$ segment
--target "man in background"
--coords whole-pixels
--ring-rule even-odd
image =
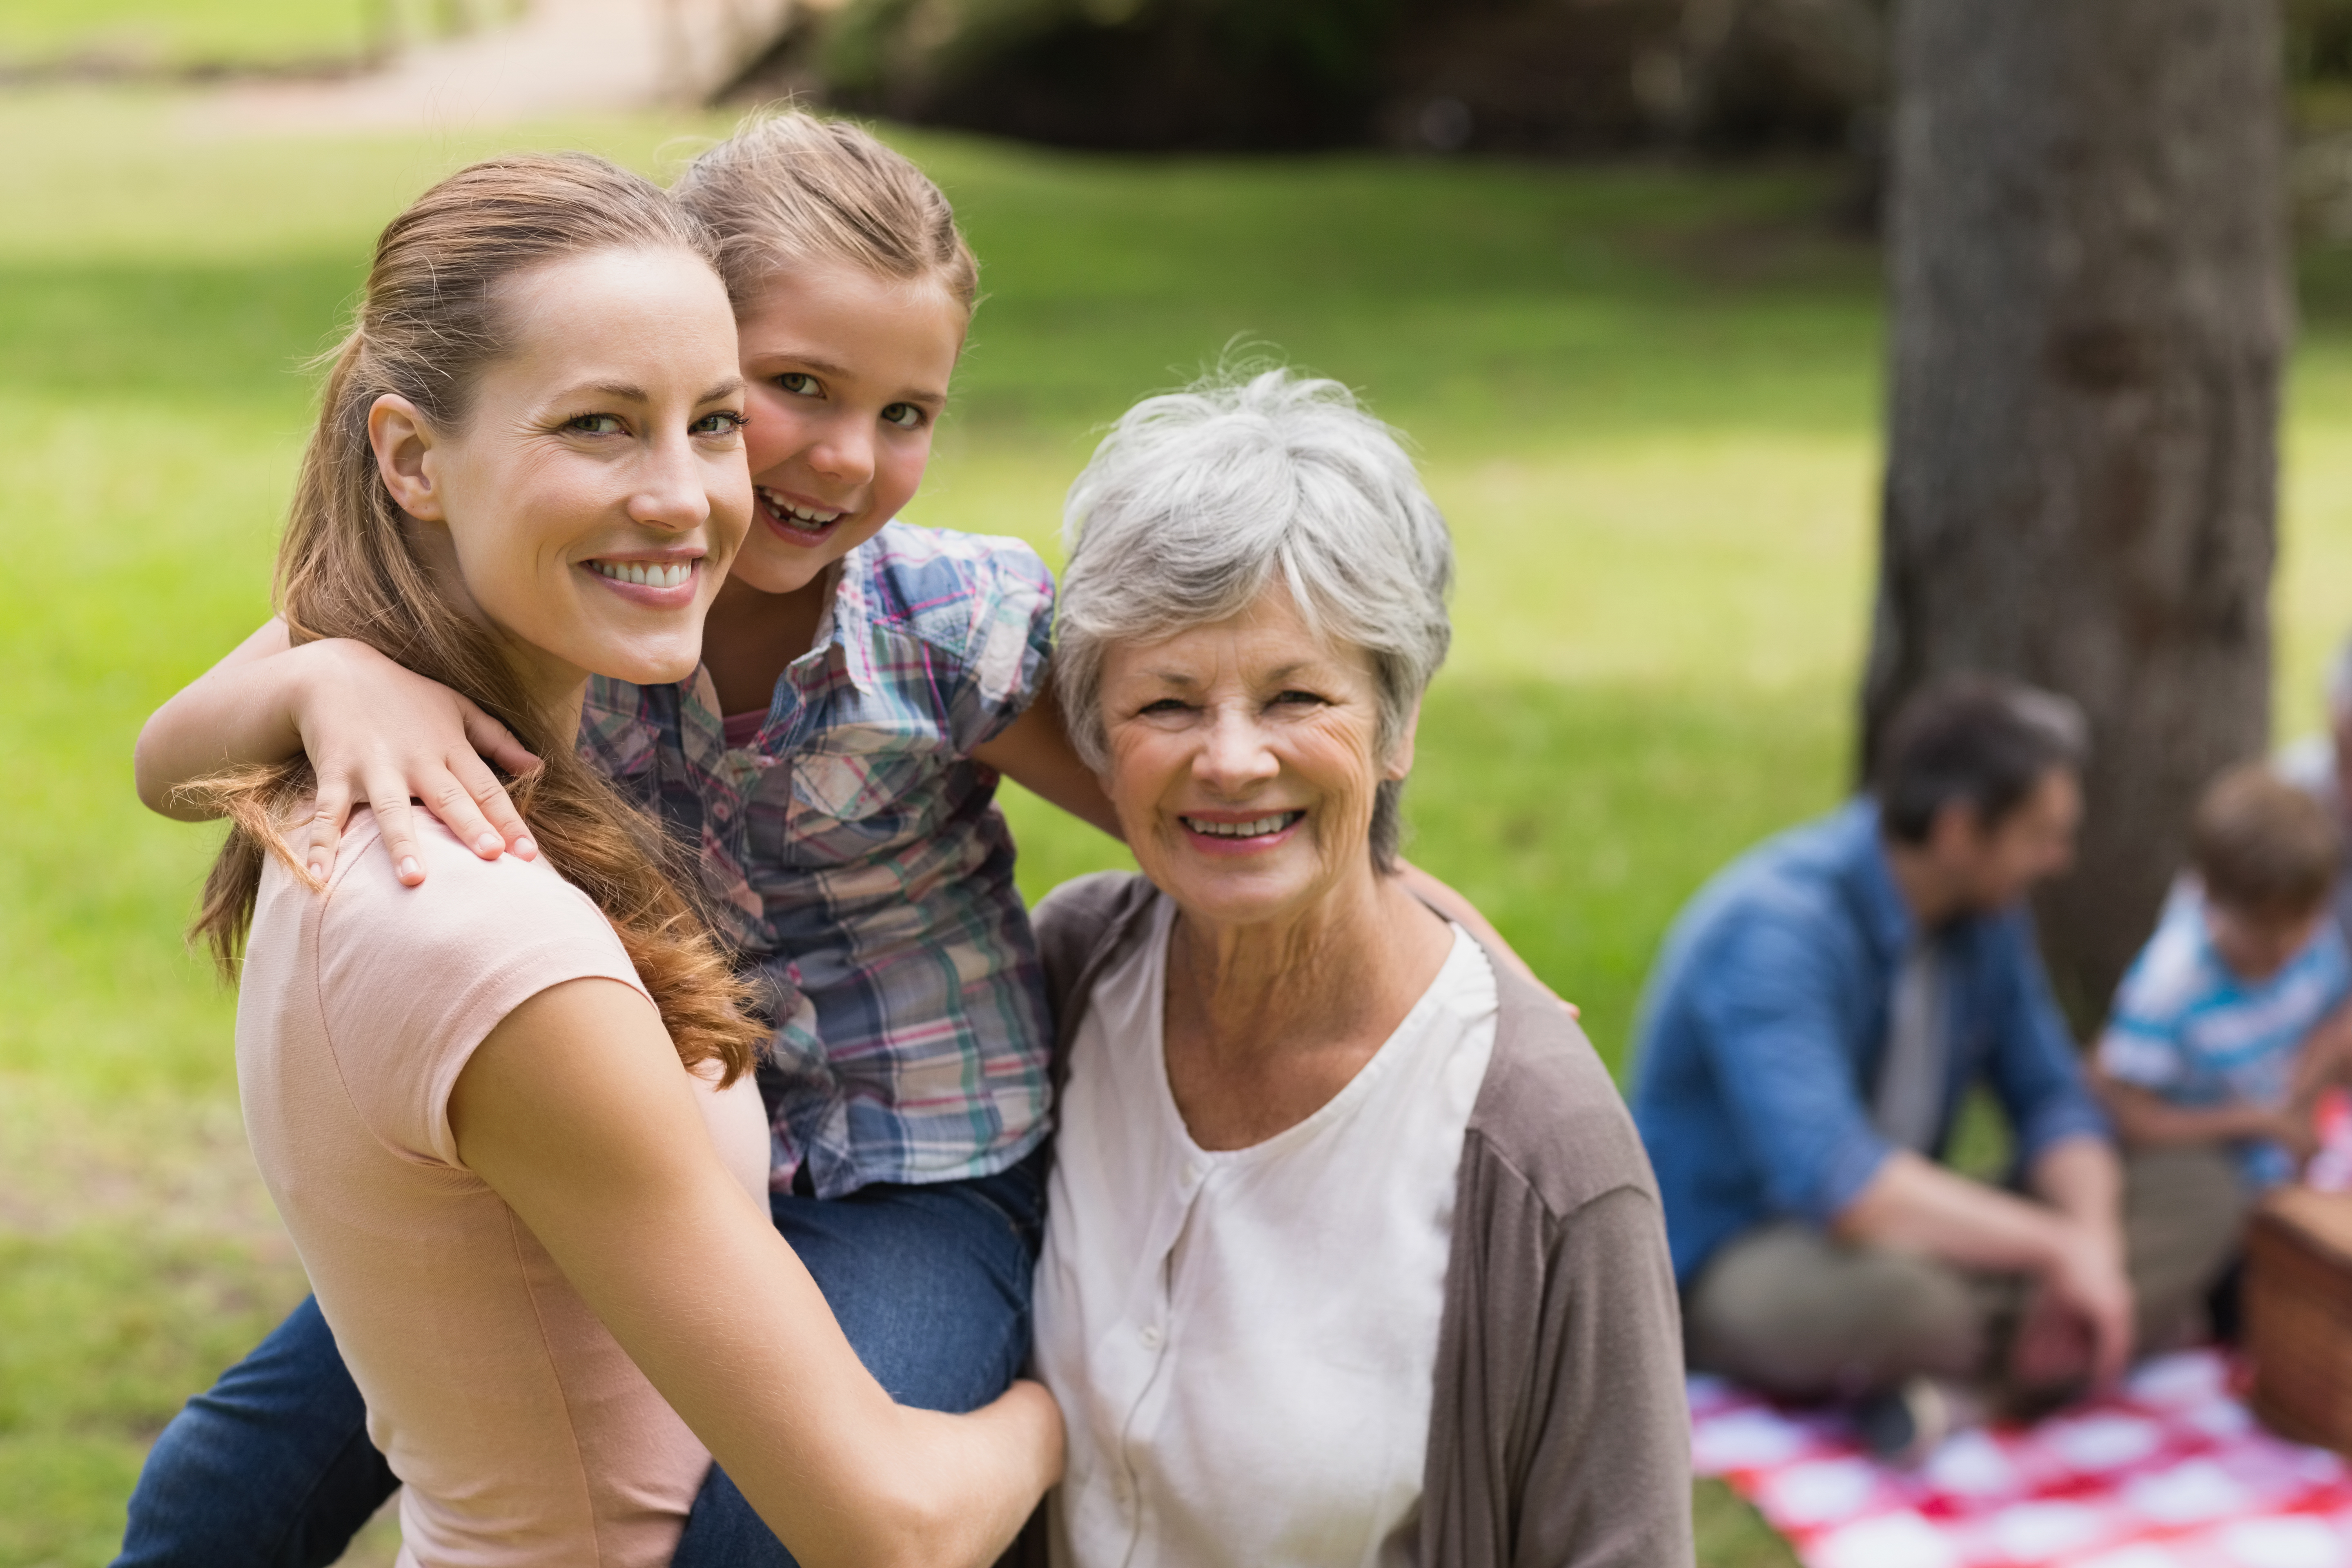
[[[1924,692],[1891,725],[1867,794],[1753,850],[1704,888],[1677,921],[1651,979],[1637,1031],[1633,1106],[1663,1192],[1691,1363],[1787,1397],[1856,1400],[1872,1446],[1897,1458],[1925,1451],[1990,1397],[2023,1410],[2115,1377],[2140,1342],[2201,1307],[2200,1287],[2232,1241],[2237,1207],[2142,1184],[2126,1199],[2122,1165],[2044,976],[2024,900],[2033,885],[2070,866],[2080,816],[2086,728],[2073,703],[2017,685],[1969,679]],[[1960,1107],[1979,1083],[1999,1100],[2015,1141],[2012,1184],[1994,1186],[1944,1163]]]

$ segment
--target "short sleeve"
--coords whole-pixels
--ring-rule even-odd
[[[400,885],[364,812],[346,834],[318,929],[318,994],[326,1037],[347,1094],[362,1123],[387,1149],[423,1163],[461,1167],[447,1117],[448,1097],[473,1051],[498,1024],[530,997],[573,979],[604,977],[645,993],[614,930],[593,903],[542,858],[483,861],[430,817],[418,814],[416,831],[427,879],[415,889]]]
[[[961,677],[950,695],[950,743],[963,755],[1000,735],[1033,701],[1042,685],[1051,652],[1055,586],[1051,574],[1033,548],[1015,539],[971,540],[984,550],[971,565],[971,615]]]
[[[2103,1072],[2120,1082],[2156,1090],[2178,1087],[2189,1072],[2182,1037],[2184,1022],[2210,989],[2197,942],[2198,908],[2193,895],[2175,894],[2157,929],[2119,984],[2096,1047],[2096,1060]]]

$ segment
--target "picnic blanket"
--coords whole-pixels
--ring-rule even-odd
[[[2221,1352],[2204,1350],[2154,1359],[2141,1366],[2116,1394],[2031,1426],[1958,1433],[1916,1472],[1895,1471],[1862,1454],[1843,1419],[1832,1413],[1783,1410],[1715,1378],[1691,1379],[1695,1468],[1725,1479],[1793,1543],[1806,1568],[2340,1568],[2352,1563],[2352,1470],[2334,1453],[2285,1442],[2260,1427],[2233,1390],[2233,1364]]]

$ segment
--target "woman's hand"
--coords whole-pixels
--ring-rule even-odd
[[[182,786],[231,767],[278,763],[307,753],[318,781],[316,810],[298,848],[314,878],[328,874],[352,806],[363,801],[373,808],[401,880],[413,886],[424,879],[410,802],[415,799],[487,859],[509,849],[529,858],[536,852],[528,829],[483,757],[517,775],[535,768],[540,760],[472,702],[355,641],[331,638],[291,648],[284,623],[274,619],[151,716],[137,742],[134,766],[139,793],[152,810],[186,821],[207,815],[181,794]]]
[[[294,689],[292,722],[318,781],[314,812],[299,851],[313,877],[322,878],[331,869],[341,832],[355,804],[369,805],[401,882],[413,887],[425,879],[411,802],[416,802],[486,860],[509,849],[528,859],[537,853],[527,826],[484,756],[515,775],[535,769],[540,762],[506,728],[465,697],[400,666],[362,643],[333,638],[294,649],[287,657],[310,660]]]

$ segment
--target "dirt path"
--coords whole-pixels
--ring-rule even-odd
[[[249,134],[357,129],[455,131],[579,112],[704,103],[766,50],[786,27],[799,0],[534,0],[521,19],[502,27],[409,48],[381,70],[339,81],[246,82],[225,88],[195,111],[202,128]]]

